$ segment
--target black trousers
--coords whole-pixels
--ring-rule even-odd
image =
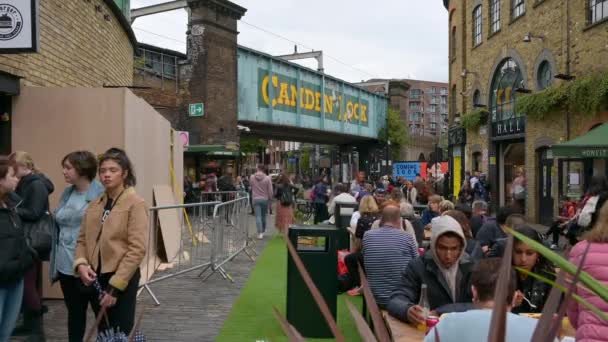
[[[109,327],[106,323],[105,319],[102,319],[99,330],[102,331],[112,328],[123,332],[128,336],[134,325],[135,319],[137,292],[140,279],[140,270],[137,269],[124,291],[118,294],[114,294],[117,298],[117,303],[112,307],[106,310],[109,322]],[[99,276],[99,282],[102,288],[107,290],[110,278],[115,274],[113,273],[108,273]],[[97,316],[101,308],[97,299],[97,294],[95,293],[95,297],[91,302],[96,316]]]
[[[352,288],[357,287],[361,285],[359,272],[358,269],[358,263],[360,263],[362,268],[364,267],[364,261],[362,253],[358,252],[354,252],[347,255],[344,259],[345,264],[348,270],[349,275],[352,280]]]
[[[559,240],[559,236],[562,230],[563,229],[559,226],[560,224],[560,222],[554,221],[549,230],[547,231],[546,235],[552,234],[552,243],[556,245],[558,244]]]
[[[59,280],[63,294],[68,313],[68,336],[69,342],[82,342],[85,334],[86,324],[86,319],[88,306],[91,301],[91,291],[84,292],[84,286],[80,279],[74,276],[67,275],[60,273],[59,276]]]
[[[316,224],[324,221],[328,219],[329,219],[329,213],[328,215],[327,205],[324,203],[314,203],[314,210],[315,208],[314,217],[314,224]]]

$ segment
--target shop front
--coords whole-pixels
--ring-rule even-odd
[[[573,200],[577,200],[584,196],[592,176],[608,176],[608,133],[608,122],[594,127],[585,134],[567,142],[559,144],[553,145],[550,151],[554,157],[558,158],[559,179],[558,190],[561,198]]]
[[[452,175],[450,184],[449,193],[454,195],[455,198],[457,198],[464,180],[465,170],[465,154],[464,154],[466,143],[466,129],[459,127],[454,127],[449,130],[448,135],[448,154],[450,157],[449,166],[450,168],[449,173]]]
[[[511,58],[506,58],[497,67],[492,80],[489,99],[491,120],[489,139],[489,178],[492,206],[495,210],[501,206],[513,204],[519,206],[521,210],[525,210],[527,194],[525,177],[526,177],[525,153],[526,149],[526,117],[515,111],[515,102],[518,89],[523,88],[523,82],[522,72],[517,62]]]

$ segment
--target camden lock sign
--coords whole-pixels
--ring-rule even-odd
[[[39,7],[38,0],[0,0],[0,54],[35,52],[38,50],[39,27],[38,20],[38,9]]]
[[[343,93],[336,89],[326,86],[322,95],[321,85],[303,81],[299,82],[294,78],[277,73],[269,74],[268,70],[258,68],[259,88],[258,107],[270,107],[287,112],[296,113],[299,109],[301,114],[317,117],[324,111],[326,119],[340,121],[346,121],[363,126],[369,126],[369,101]]]
[[[522,116],[503,120],[492,123],[492,136],[495,137],[524,134],[525,133],[526,119]]]

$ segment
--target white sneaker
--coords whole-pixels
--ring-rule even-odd
[[[258,240],[262,240],[264,236],[264,235],[265,234],[261,233],[259,234],[258,235]]]
[[[557,250],[559,249],[558,245],[554,244],[553,243],[550,247],[551,250]]]

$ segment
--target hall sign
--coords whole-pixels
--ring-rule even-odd
[[[0,0],[0,54],[20,53],[29,52],[37,52],[38,48],[39,29],[38,20],[38,0]]]
[[[525,133],[526,120],[525,117],[517,117],[495,122],[492,123],[492,136],[495,137],[514,135],[521,134]]]
[[[296,114],[299,108],[301,114],[320,117],[324,110],[326,120],[345,121],[364,126],[368,125],[369,102],[366,100],[342,93],[337,89],[326,86],[323,93],[320,85],[302,81],[298,83],[297,79],[276,73],[270,75],[266,69],[258,69],[259,90],[258,107],[271,108]]]

